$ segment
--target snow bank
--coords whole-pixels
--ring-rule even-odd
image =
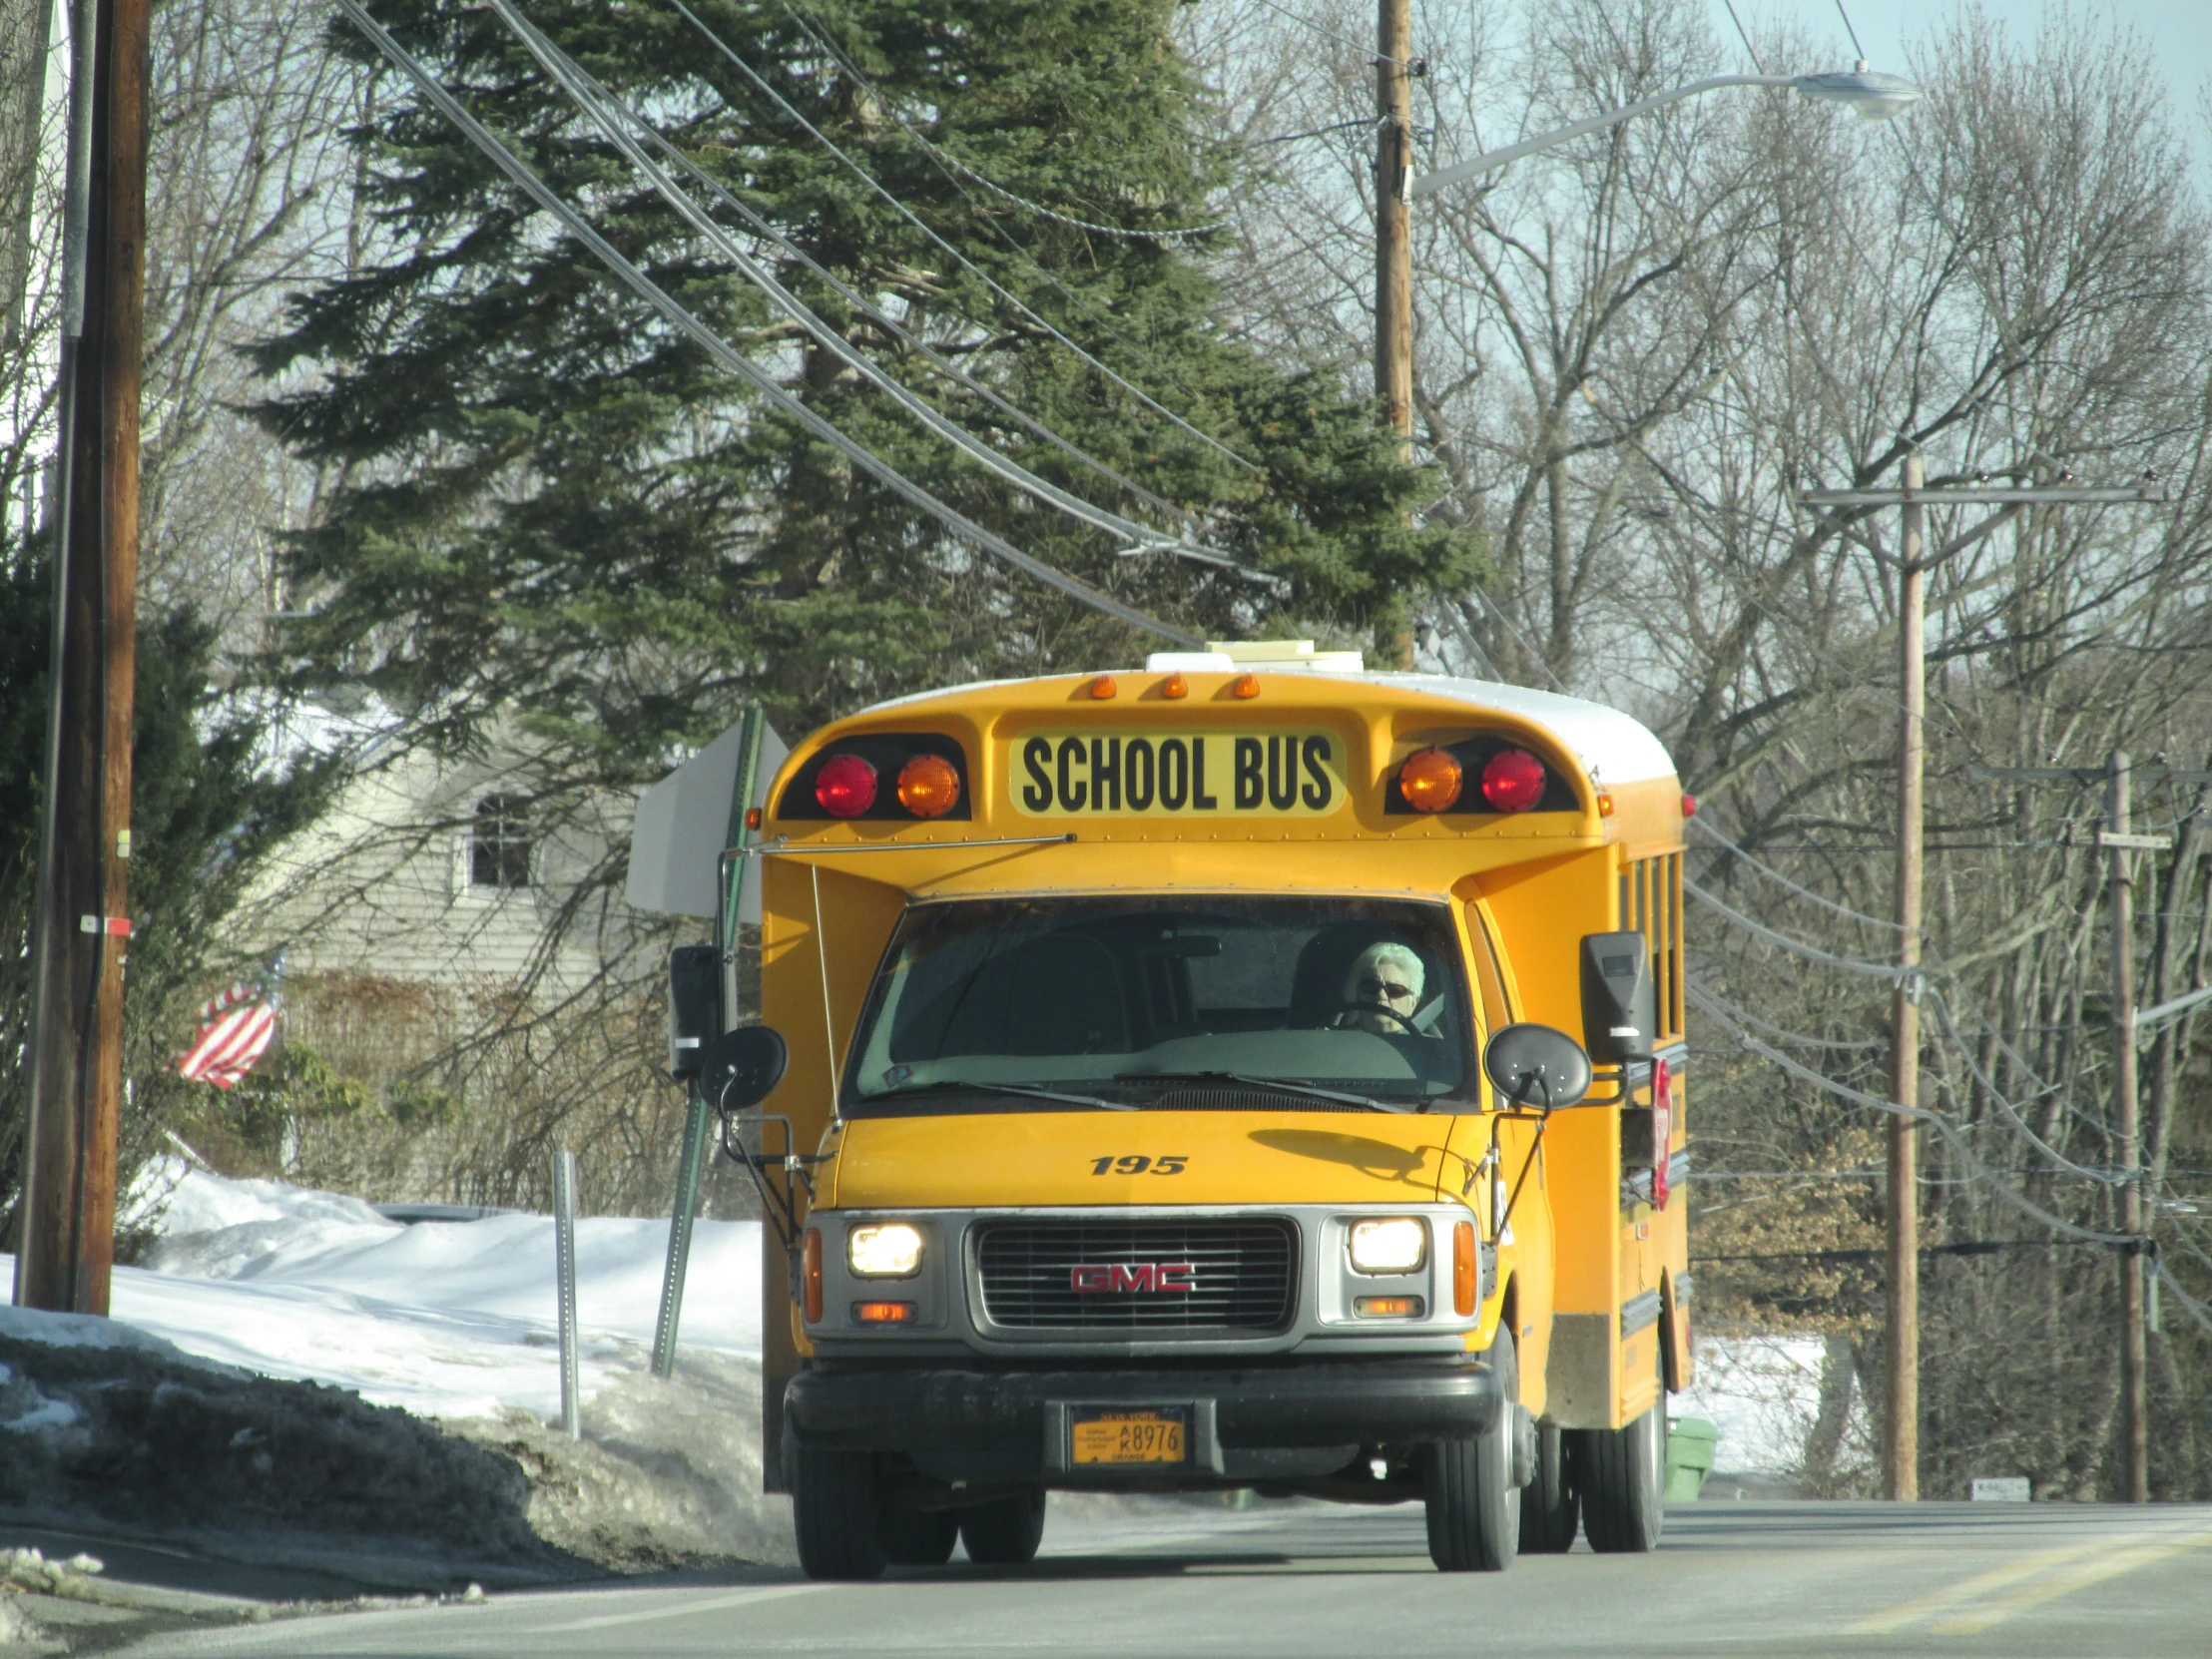
[[[1819,1339],[1772,1337],[1736,1337],[1699,1341],[1695,1384],[1668,1399],[1669,1415],[1707,1418],[1721,1431],[1715,1455],[1716,1471],[1786,1477],[1802,1467],[1807,1439],[1818,1413],[1825,1347]]]
[[[559,1383],[553,1226],[549,1217],[510,1214],[467,1223],[394,1224],[356,1200],[268,1181],[233,1181],[161,1159],[132,1194],[136,1218],[160,1233],[140,1268],[116,1270],[112,1306],[115,1320],[193,1355],[275,1377],[323,1382],[358,1390],[364,1399],[446,1419],[492,1416],[513,1406],[550,1420],[559,1414]],[[667,1221],[585,1218],[577,1224],[581,1380],[587,1397],[647,1363],[657,1314],[668,1232]],[[680,1347],[757,1360],[760,1343],[760,1225],[697,1222],[680,1330]]]

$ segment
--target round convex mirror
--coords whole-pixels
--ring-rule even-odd
[[[750,1109],[759,1105],[782,1079],[788,1064],[788,1047],[784,1038],[772,1027],[757,1025],[733,1029],[711,1043],[702,1061],[699,1082],[705,1100],[724,1112]]]
[[[1582,1046],[1567,1034],[1545,1025],[1525,1021],[1501,1028],[1490,1038],[1483,1055],[1484,1073],[1502,1097],[1514,1104],[1548,1109],[1574,1105],[1588,1093],[1592,1079],[1591,1063]]]

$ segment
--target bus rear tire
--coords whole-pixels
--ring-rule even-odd
[[[1564,1553],[1571,1549],[1577,1533],[1580,1516],[1580,1496],[1570,1477],[1564,1434],[1558,1426],[1539,1424],[1537,1428],[1537,1454],[1532,1478],[1521,1488],[1520,1551],[1535,1554]]]
[[[1498,1411],[1492,1427],[1475,1437],[1430,1443],[1425,1449],[1421,1467],[1430,1557],[1440,1572],[1501,1571],[1510,1566],[1518,1551],[1522,1507],[1514,1485],[1514,1435],[1518,1410],[1517,1355],[1511,1334],[1501,1331],[1486,1356],[1499,1383]]]
[[[960,1512],[957,1527],[968,1559],[978,1565],[1009,1566],[1026,1565],[1034,1559],[1041,1543],[1046,1509],[1046,1492],[1041,1486],[973,1506]]]
[[[958,1534],[958,1517],[948,1509],[920,1510],[885,1505],[878,1515],[878,1539],[886,1561],[897,1566],[938,1566],[948,1562]]]
[[[1665,1412],[1663,1401],[1619,1430],[1578,1429],[1572,1449],[1573,1477],[1582,1494],[1583,1528],[1593,1550],[1602,1553],[1644,1553],[1654,1549],[1662,1533],[1665,1441]]]
[[[862,1451],[810,1448],[796,1445],[787,1448],[799,1562],[809,1578],[820,1580],[865,1580],[880,1577],[887,1562],[879,1531],[879,1511],[872,1454]]]

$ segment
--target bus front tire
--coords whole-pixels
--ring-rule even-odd
[[[1430,1558],[1441,1572],[1505,1570],[1518,1552],[1522,1505],[1514,1486],[1514,1443],[1519,1394],[1516,1351],[1511,1334],[1501,1331],[1485,1357],[1498,1378],[1500,1399],[1494,1424],[1479,1436],[1431,1443],[1425,1449],[1421,1468]]]
[[[1537,1425],[1537,1451],[1532,1478],[1521,1488],[1520,1551],[1537,1554],[1563,1553],[1570,1550],[1576,1536],[1580,1515],[1580,1496],[1570,1477],[1563,1430],[1554,1425]]]
[[[1663,1529],[1665,1414],[1663,1402],[1618,1430],[1578,1429],[1572,1449],[1573,1477],[1582,1497],[1584,1532],[1594,1550],[1601,1553],[1644,1553],[1655,1548]]]
[[[1046,1511],[1046,1492],[1041,1486],[967,1508],[958,1514],[958,1532],[969,1560],[978,1565],[1024,1566],[1034,1559],[1040,1546]]]
[[[920,1510],[886,1506],[879,1513],[878,1538],[885,1559],[894,1566],[940,1566],[948,1561],[958,1534],[958,1518],[951,1510]]]
[[[867,1452],[794,1446],[787,1450],[799,1561],[808,1577],[819,1580],[862,1580],[879,1578],[887,1562],[879,1528],[879,1511],[872,1455]]]

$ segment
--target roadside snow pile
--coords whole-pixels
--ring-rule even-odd
[[[781,1560],[790,1551],[787,1507],[760,1492],[760,1230],[757,1224],[697,1223],[675,1380],[647,1372],[669,1233],[665,1220],[580,1219],[576,1236],[584,1441],[549,1429],[561,1402],[552,1220],[527,1214],[403,1227],[356,1200],[268,1181],[233,1181],[165,1159],[150,1167],[128,1199],[126,1221],[158,1235],[140,1267],[115,1270],[110,1321],[0,1308],[0,1507],[21,1514],[91,1513],[138,1526],[241,1529],[301,1534],[296,1556],[331,1547],[330,1535],[371,1532],[435,1541],[530,1572],[658,1566],[703,1559]]]
[[[133,1214],[160,1231],[141,1268],[116,1271],[114,1318],[194,1354],[271,1376],[319,1381],[355,1389],[366,1399],[443,1419],[485,1417],[512,1406],[557,1419],[560,1394],[552,1220],[515,1214],[462,1223],[393,1224],[359,1201],[270,1181],[229,1181],[170,1159],[153,1164],[132,1195]],[[666,1221],[585,1218],[577,1226],[580,1359],[585,1396],[647,1364],[657,1313],[668,1235]],[[680,1347],[756,1359],[760,1349],[760,1229],[757,1223],[697,1222],[680,1329]]]

